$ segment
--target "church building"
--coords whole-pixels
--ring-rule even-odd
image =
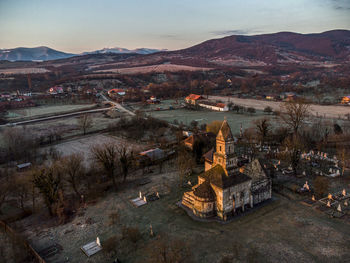
[[[216,149],[213,149],[204,155],[205,159],[205,172],[198,176],[198,184],[193,187],[191,191],[185,192],[182,199],[182,204],[193,212],[193,214],[201,218],[218,217],[225,220],[233,216],[239,211],[244,211],[248,207],[252,208],[255,205],[271,198],[271,180],[266,174],[258,159],[242,166],[239,165],[237,156],[234,150],[234,138],[230,128],[226,120],[224,120],[218,133],[216,139]]]

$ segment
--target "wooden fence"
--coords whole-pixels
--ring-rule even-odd
[[[17,233],[8,225],[4,222],[0,220],[0,227],[6,232],[4,233],[9,235],[11,239],[19,241],[27,250],[37,261],[39,263],[46,263],[46,262],[33,248],[26,240]]]

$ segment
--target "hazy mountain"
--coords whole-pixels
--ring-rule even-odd
[[[75,54],[66,53],[59,51],[43,46],[39,47],[31,48],[20,47],[12,49],[0,49],[0,60],[19,61],[25,61],[42,60],[42,61],[59,59],[73,57],[71,56],[75,56]]]
[[[115,47],[113,48],[104,48],[99,50],[88,52],[83,52],[82,55],[91,54],[106,54],[110,53],[119,54],[129,54],[133,53],[146,55],[144,54],[150,54],[162,51],[166,51],[164,50],[155,49],[141,48],[131,50],[124,48]]]
[[[152,54],[163,50],[142,48],[131,50],[124,48],[117,48],[119,47],[111,48],[106,48],[99,50],[88,52],[84,52],[80,54],[75,54],[67,53],[59,51],[43,46],[41,47],[30,48],[20,47],[12,49],[0,49],[0,60],[19,61],[43,61],[60,59],[67,58],[75,56],[93,54],[143,54],[141,55]]]

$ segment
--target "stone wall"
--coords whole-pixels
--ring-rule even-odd
[[[266,179],[254,182],[252,185],[253,204],[255,205],[271,198],[272,194],[271,180],[268,178],[266,178]]]

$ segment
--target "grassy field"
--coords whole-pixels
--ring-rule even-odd
[[[111,262],[112,258],[103,251],[95,255],[88,261],[87,257],[79,250],[81,246],[100,237],[102,243],[110,237],[116,235],[119,240],[124,226],[137,227],[140,231],[143,237],[136,243],[125,244],[125,240],[118,241],[118,246],[116,256],[123,262],[147,262],[148,257],[154,252],[149,253],[149,246],[154,238],[149,237],[149,227],[151,223],[156,236],[167,234],[170,240],[177,239],[192,252],[193,258],[185,262],[219,263],[224,256],[235,257],[240,256],[239,262],[247,262],[253,257],[258,262],[346,262],[350,257],[350,225],[344,221],[333,219],[311,208],[278,195],[270,202],[249,212],[227,224],[222,224],[215,222],[207,223],[195,221],[180,208],[176,204],[181,198],[184,189],[179,188],[178,177],[174,163],[170,163],[163,168],[164,173],[158,173],[158,169],[154,167],[154,173],[147,176],[152,182],[141,187],[136,181],[142,178],[140,173],[136,174],[129,178],[129,183],[120,188],[118,192],[110,192],[106,196],[91,204],[78,216],[71,222],[65,225],[45,228],[39,233],[33,232],[35,225],[28,225],[26,235],[35,243],[45,244],[45,240],[50,240],[59,244],[64,248],[61,252],[48,260],[48,262],[60,262],[68,256],[70,262]],[[133,207],[129,200],[138,196],[139,191],[146,193],[157,191],[161,194],[161,199],[139,208]],[[118,222],[113,224],[108,216],[112,213],[118,213]],[[30,217],[17,224],[27,224]]]
[[[43,106],[33,107],[22,109],[17,109],[9,110],[7,116],[6,116],[9,120],[13,120],[26,118],[30,118],[44,116],[51,114],[53,115],[57,114],[68,113],[66,112],[85,110],[93,108],[96,104],[74,104],[70,105],[63,105]]]
[[[185,109],[179,109],[175,110],[171,110],[159,111],[147,112],[150,116],[171,122],[176,120],[180,123],[181,122],[186,125],[190,125],[193,120],[198,121],[199,125],[203,124],[207,124],[213,121],[218,120],[224,120],[225,116],[232,130],[232,132],[236,134],[239,133],[241,124],[242,124],[243,129],[247,128],[251,126],[253,121],[260,118],[265,117],[271,118],[273,121],[277,121],[275,116],[270,116],[263,114],[260,112],[251,115],[249,114],[239,114],[231,112],[220,112],[205,110],[200,110],[196,111]]]

